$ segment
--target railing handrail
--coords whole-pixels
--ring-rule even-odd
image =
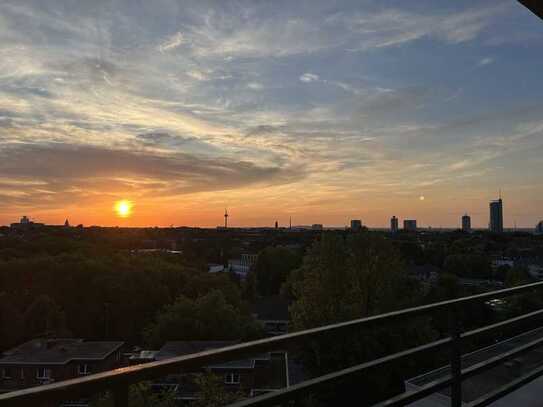
[[[332,324],[310,329],[233,345],[218,349],[214,349],[201,352],[113,370],[89,375],[84,377],[54,383],[0,394],[0,405],[20,405],[34,399],[59,401],[73,395],[92,394],[142,381],[160,377],[180,370],[201,367],[213,363],[229,361],[244,355],[285,348],[291,345],[322,335],[362,326],[369,327],[383,324],[397,320],[423,315],[430,315],[435,311],[454,308],[471,303],[480,302],[490,299],[502,298],[526,292],[543,287],[543,281],[520,286],[414,307],[363,318]]]

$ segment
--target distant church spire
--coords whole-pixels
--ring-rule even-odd
[[[66,219],[64,225],[66,227],[70,227],[70,225],[68,219]]]

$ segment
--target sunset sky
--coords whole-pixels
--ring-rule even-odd
[[[462,213],[469,212],[476,228],[488,225],[488,200],[496,198],[501,187],[504,202],[505,226],[534,226],[543,216],[543,22],[514,0],[408,0],[298,1],[58,0],[1,0],[0,5],[0,224],[9,224],[26,215],[39,222],[61,224],[67,217],[72,224],[136,226],[217,226],[227,206],[232,226],[287,224],[290,215],[294,224],[346,225],[353,217],[370,226],[386,226],[391,216],[417,219],[422,226],[459,226]],[[121,217],[115,212],[115,202],[125,199],[133,204],[131,216]]]

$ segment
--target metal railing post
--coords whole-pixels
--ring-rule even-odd
[[[116,407],[128,407],[128,385],[124,384],[116,387],[112,390],[113,395],[114,405]]]
[[[459,316],[459,308],[454,305],[449,308],[449,319],[450,335],[452,340],[451,345],[450,360],[452,380],[451,389],[451,407],[461,407],[462,403],[462,389],[461,366],[461,330]]]

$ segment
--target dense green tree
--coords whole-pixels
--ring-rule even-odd
[[[200,374],[196,376],[195,381],[199,389],[196,395],[196,400],[190,405],[196,407],[221,407],[232,403],[244,397],[240,391],[227,391],[224,387],[223,380],[218,376],[212,373],[208,373],[206,374]]]
[[[464,293],[459,281],[458,277],[454,274],[443,272],[439,276],[437,283],[430,291],[427,296],[427,302],[437,302],[461,297]]]
[[[385,312],[413,304],[420,296],[416,284],[409,282],[404,273],[402,260],[389,241],[380,236],[366,232],[344,238],[340,234],[325,233],[319,242],[315,243],[305,258],[301,267],[292,274],[289,283],[294,300],[291,310],[292,323],[295,329],[305,329]],[[390,327],[367,330],[353,329],[340,335],[330,334],[310,344],[311,351],[305,354],[304,361],[312,373],[318,375],[351,365],[427,341],[435,336],[423,320],[418,319]],[[402,391],[403,385],[397,372],[393,375],[384,371],[379,373],[380,380],[375,381],[367,377],[357,377],[357,391],[363,388],[367,396],[365,401],[369,403],[392,393]],[[333,392],[343,394],[347,399],[350,395],[337,390]]]
[[[256,277],[255,272],[249,272],[246,278],[242,283],[242,296],[244,300],[252,303],[256,300],[257,296]]]
[[[59,317],[65,320],[65,325],[75,336],[90,339],[121,339],[131,343],[140,344],[142,331],[153,319],[156,312],[182,295],[194,301],[214,290],[221,291],[229,304],[238,309],[245,308],[241,301],[239,286],[226,275],[209,274],[184,263],[179,257],[165,254],[142,254],[116,251],[112,252],[107,251],[93,254],[78,251],[56,255],[40,254],[26,258],[19,257],[0,261],[0,283],[3,291],[13,299],[9,303],[18,310],[21,322],[25,327],[21,337],[26,339],[53,328],[54,315],[33,306],[34,311],[27,311],[37,299],[43,300],[43,296],[48,298],[46,309],[53,308],[60,312]],[[22,314],[28,314],[25,319]]]
[[[536,292],[527,292],[516,296],[510,297],[506,300],[508,315],[513,316],[543,308],[543,300],[540,292],[534,291]],[[527,268],[520,266],[514,266],[509,269],[507,274],[505,283],[507,287],[512,287],[530,283],[533,280],[528,272]]]
[[[24,322],[23,317],[16,305],[16,298],[4,292],[0,294],[0,352],[8,348],[17,344],[24,339]]]
[[[341,235],[324,234],[320,242],[315,243],[304,260],[302,267],[294,273],[292,278],[295,301],[291,308],[291,312],[294,326],[299,329],[311,328],[320,325],[383,312],[408,304],[411,299],[405,291],[407,279],[403,271],[403,264],[390,242],[383,238],[374,236],[369,233],[363,233],[350,236],[345,241]]]
[[[512,287],[529,283],[533,280],[532,279],[529,274],[527,269],[524,267],[514,266],[516,267],[510,267],[507,271],[505,282],[506,287]]]
[[[256,286],[258,294],[262,296],[271,296],[279,294],[281,286],[287,279],[291,271],[299,267],[301,262],[300,256],[295,252],[283,247],[269,247],[261,251],[253,270],[256,281]]]
[[[128,394],[128,405],[131,407],[175,407],[178,405],[175,399],[175,393],[166,391],[158,392],[153,392],[149,382],[142,382],[130,386]],[[112,395],[109,392],[98,396],[90,403],[90,407],[115,407]]]
[[[59,337],[68,336],[69,334],[66,327],[65,315],[56,303],[46,295],[41,295],[33,301],[25,312],[23,318],[24,322],[25,334],[29,337],[33,337],[46,335],[50,335]]]
[[[446,257],[444,264],[445,270],[449,273],[454,274],[460,277],[486,279],[492,277],[492,272],[489,259],[485,256],[478,254],[453,254]]]
[[[259,334],[259,329],[248,313],[242,313],[240,309],[228,302],[222,292],[215,290],[195,300],[182,296],[178,297],[173,304],[167,305],[164,310],[158,313],[154,321],[145,329],[144,336],[147,343],[155,347],[162,346],[166,341],[179,340],[229,340],[249,338]]]

